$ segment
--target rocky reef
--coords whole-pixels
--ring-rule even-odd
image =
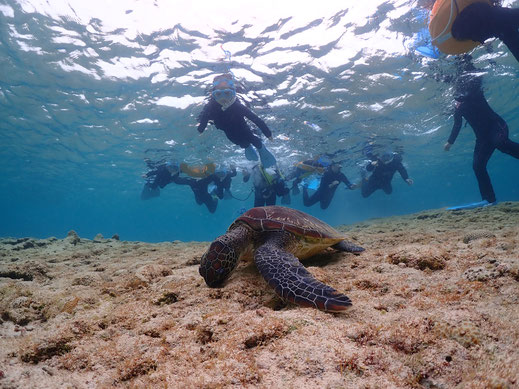
[[[89,241],[71,231],[65,239],[0,238],[0,388],[82,388],[139,387],[176,388],[279,387],[292,388],[511,388],[519,386],[519,210],[519,203],[504,203],[488,208],[454,212],[436,210],[339,227],[348,237],[367,248],[360,256],[329,250],[304,262],[306,267],[319,279],[351,297],[354,306],[343,314],[331,314],[284,304],[265,283],[251,262],[242,262],[223,288],[209,289],[198,274],[198,264],[208,242],[167,242],[156,244],[123,241],[117,236],[107,239],[100,235]]]

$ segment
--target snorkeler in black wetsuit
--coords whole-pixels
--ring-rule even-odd
[[[326,169],[322,176],[318,189],[309,197],[307,187],[303,187],[303,204],[308,207],[318,202],[320,202],[321,209],[326,209],[330,205],[338,185],[342,182],[350,189],[354,189],[356,188],[347,178],[341,171],[340,173],[341,166],[337,163],[332,163],[331,166]]]
[[[496,197],[486,168],[487,164],[495,149],[519,159],[519,143],[511,141],[508,137],[508,128],[507,124],[489,105],[483,93],[481,85],[481,77],[471,77],[467,81],[456,84],[456,106],[454,114],[454,124],[449,138],[444,147],[446,151],[450,150],[458,135],[462,125],[462,118],[465,118],[474,131],[476,138],[476,143],[473,158],[473,167],[478,183],[481,195],[483,200],[492,203],[496,203]]]
[[[235,144],[245,149],[246,159],[253,160],[258,160],[258,157],[251,144],[258,150],[262,164],[266,167],[273,166],[276,162],[274,157],[266,148],[259,137],[254,134],[245,120],[247,118],[259,127],[259,128],[267,138],[272,139],[272,133],[264,121],[260,118],[248,108],[240,103],[236,97],[236,93],[233,79],[231,74],[225,74],[215,77],[213,85],[214,88],[210,99],[203,109],[199,117],[198,131],[202,134],[211,119],[215,126],[219,129],[224,131],[228,139]]]
[[[458,40],[471,40],[482,43],[487,39],[493,37],[498,38],[504,42],[518,62],[519,60],[519,8],[514,9],[495,6],[481,2],[477,2],[467,6],[456,18],[452,26],[451,32],[453,37]]]
[[[219,199],[227,199],[232,197],[230,190],[232,180],[233,176],[234,178],[237,174],[236,168],[233,164],[230,169],[218,169],[215,173],[215,181],[214,183],[216,187],[216,194]]]
[[[396,154],[392,152],[386,152],[379,158],[377,158],[366,166],[366,170],[373,173],[367,178],[363,179],[361,186],[361,195],[366,198],[378,189],[382,189],[388,195],[392,193],[392,187],[391,182],[394,174],[398,171],[403,179],[410,185],[413,185],[413,180],[409,178],[407,171],[402,163],[402,158],[400,154]]]
[[[251,176],[254,189],[254,207],[275,205],[277,197],[282,197],[282,204],[290,204],[290,192],[285,183],[285,182],[278,171],[268,173],[259,163],[252,168],[252,173],[247,172],[244,174],[243,181],[248,182]]]
[[[160,196],[160,192],[159,187],[162,189],[167,185],[172,182],[172,175],[178,174],[179,168],[177,163],[167,162],[157,166],[152,170],[151,170],[144,176],[147,180],[146,184],[145,184],[141,193],[141,200],[147,200],[151,198]]]
[[[196,179],[189,177],[181,177],[177,174],[172,176],[172,182],[181,185],[189,185],[195,197],[195,200],[199,206],[200,205],[205,204],[210,213],[215,213],[218,203],[218,199],[211,196],[208,192],[208,187],[211,183],[216,181],[217,177],[213,174],[210,175],[204,178]]]

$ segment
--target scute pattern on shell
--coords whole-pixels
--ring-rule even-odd
[[[320,220],[312,216],[297,210],[289,208],[276,206],[269,206],[265,207],[254,208],[246,212],[241,216],[228,228],[231,229],[239,222],[245,223],[253,229],[257,231],[286,231],[300,237],[329,240],[342,240],[344,237],[332,227]]]

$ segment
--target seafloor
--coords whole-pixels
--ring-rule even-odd
[[[519,388],[519,203],[506,202],[490,208],[458,212],[431,210],[408,216],[380,219],[342,228],[350,239],[367,248],[360,256],[329,251],[304,263],[317,278],[344,292],[354,301],[350,310],[338,315],[282,304],[251,263],[242,263],[222,289],[208,289],[198,273],[198,262],[208,243],[180,242],[153,244],[101,238],[84,239],[71,232],[66,239],[0,239],[0,386],[4,388],[216,388],[239,387],[280,388]]]

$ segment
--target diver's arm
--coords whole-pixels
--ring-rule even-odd
[[[445,146],[445,147],[447,151],[450,147],[449,145],[447,148],[447,144],[452,145],[453,145],[456,139],[459,134],[462,124],[462,115],[459,109],[457,108],[454,114],[454,123],[452,128],[451,133]]]
[[[197,129],[200,134],[202,134],[207,126],[209,119],[210,106],[208,103],[203,109],[198,118],[199,122],[198,128]]]
[[[243,114],[257,126],[267,138],[271,139],[272,137],[272,133],[264,121],[249,109],[246,107],[242,105]]]
[[[398,162],[397,166],[397,170],[401,176],[403,180],[407,182],[407,181],[409,178],[409,177],[408,173],[406,169],[402,163],[403,162]]]
[[[349,189],[354,189],[352,184],[351,183],[343,173],[340,173],[339,177],[338,177],[340,181],[344,183]]]

